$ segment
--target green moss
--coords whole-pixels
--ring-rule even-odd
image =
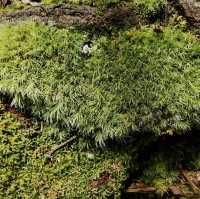
[[[97,151],[93,151],[94,155],[94,159],[89,158],[86,151],[81,151],[77,146],[78,141],[73,144],[68,146],[56,153],[54,157],[50,160],[47,160],[45,154],[52,148],[59,143],[67,139],[67,133],[63,132],[63,137],[57,135],[58,129],[51,127],[44,127],[42,132],[38,130],[38,125],[34,124],[28,128],[24,128],[24,123],[19,122],[16,118],[16,115],[6,112],[0,103],[0,155],[1,159],[0,170],[0,198],[52,198],[106,198],[109,196],[114,196],[117,198],[120,194],[124,181],[127,177],[126,168],[124,165],[124,154],[119,152],[109,151],[105,152]]]
[[[27,23],[16,26],[6,26],[0,30],[0,90],[2,94],[9,94],[12,99],[12,104],[21,108],[29,107],[34,115],[42,118],[48,123],[53,123],[60,127],[67,127],[71,129],[78,128],[83,136],[94,138],[98,144],[104,144],[107,139],[122,139],[128,135],[133,135],[138,132],[153,132],[157,135],[185,133],[194,125],[199,125],[198,117],[200,104],[199,95],[199,89],[200,82],[198,78],[199,72],[199,57],[200,45],[193,36],[173,27],[164,28],[162,33],[156,33],[150,28],[143,28],[137,31],[133,29],[115,35],[111,38],[102,36],[94,42],[95,48],[91,56],[85,57],[81,52],[81,45],[88,40],[86,33],[70,29],[61,30],[31,23]]]
[[[6,6],[7,7],[4,7],[0,6],[0,13],[14,12],[14,11],[23,9],[28,7],[30,7],[26,5],[21,2],[22,1],[13,0],[11,4]]]
[[[166,0],[135,0],[134,2],[137,7],[138,14],[142,16],[144,18],[148,18],[146,19],[152,18],[154,17],[159,19],[159,15],[163,15],[164,13],[163,9],[165,6],[167,2]]]
[[[78,139],[64,148],[55,153],[53,159],[48,159],[46,155],[52,148],[72,136],[66,129],[62,131],[52,126],[43,126],[41,130],[39,125],[18,115],[5,111],[4,106],[0,105],[0,156],[1,160],[0,169],[0,198],[53,198],[107,198],[111,196],[119,199],[130,169],[130,164],[134,173],[132,180],[142,180],[147,184],[156,188],[157,192],[165,193],[172,184],[177,181],[180,171],[179,164],[187,165],[188,170],[190,170],[189,176],[193,176],[196,174],[191,169],[199,169],[199,152],[198,148],[200,141],[198,134],[179,137],[172,137],[164,140],[160,139],[155,142],[144,142],[141,146],[136,139],[136,143],[129,145],[127,144],[123,152],[118,145],[116,150],[96,150],[92,149],[88,150],[82,150],[81,143]]]

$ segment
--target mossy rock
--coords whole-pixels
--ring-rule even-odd
[[[40,117],[48,123],[53,123],[58,126],[78,129],[84,137],[94,138],[97,144],[104,144],[106,140],[114,139],[123,139],[129,135],[133,136],[139,133],[152,132],[156,135],[168,134],[173,135],[187,132],[194,126],[199,126],[199,111],[200,107],[199,92],[199,56],[200,46],[197,40],[189,33],[184,33],[180,29],[171,27],[165,28],[159,34],[151,28],[144,27],[140,30],[131,29],[112,36],[102,36],[93,42],[93,53],[88,56],[82,55],[82,45],[89,39],[86,33],[71,29],[59,29],[31,23],[27,23],[16,26],[5,26],[0,33],[0,64],[1,68],[0,75],[0,93],[9,94],[12,100],[12,104],[23,109],[29,107],[34,115]]]

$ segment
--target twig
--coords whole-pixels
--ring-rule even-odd
[[[77,137],[78,136],[74,136],[72,137],[59,145],[55,147],[50,151],[47,153],[48,158],[49,157],[53,157],[51,156],[58,150],[64,147],[69,143],[76,139]]]

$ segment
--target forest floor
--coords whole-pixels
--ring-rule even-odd
[[[106,73],[103,83],[108,81],[109,85],[103,85],[103,93],[109,93],[110,85],[117,90],[114,78],[118,78],[116,71],[128,82],[128,74],[133,73],[136,83],[138,74],[144,75],[144,79],[152,75],[157,63],[158,77],[162,76],[163,69],[158,67],[166,64],[166,72],[173,71],[164,79],[155,79],[151,87],[145,80],[143,85],[139,83],[136,87],[149,88],[155,86],[155,81],[166,82],[168,90],[168,81],[174,73],[177,79],[181,81],[181,89],[186,85],[185,97],[181,94],[173,101],[172,96],[158,96],[172,107],[177,100],[177,107],[181,104],[178,99],[188,102],[188,96],[196,97],[199,93],[188,93],[188,82],[179,72],[187,67],[189,72],[198,62],[199,54],[195,36],[191,32],[185,33],[185,20],[176,14],[169,19],[169,27],[165,24],[166,16],[162,16],[159,23],[141,25],[140,19],[143,16],[136,15],[135,11],[126,6],[120,6],[99,10],[92,6],[64,4],[66,5],[24,6],[19,6],[0,9],[0,23],[15,23],[21,21],[31,20],[44,23],[53,29],[46,28],[46,33],[44,26],[29,24],[21,30],[16,28],[19,36],[10,37],[14,41],[2,44],[4,48],[0,53],[9,57],[16,53],[19,59],[15,62],[8,63],[3,59],[1,59],[4,72],[0,72],[2,85],[8,85],[0,90],[5,94],[2,99],[9,96],[15,96],[13,100],[18,109],[0,101],[0,156],[1,160],[0,167],[0,198],[48,198],[52,199],[59,198],[174,198],[200,198],[200,140],[197,129],[193,129],[182,135],[175,135],[173,127],[167,129],[168,135],[154,136],[150,134],[131,136],[125,139],[125,146],[121,143],[108,141],[108,148],[104,148],[91,146],[83,140],[82,132],[75,132],[76,136],[72,136],[74,129],[59,129],[55,124],[47,125],[42,119],[38,121],[35,116],[30,117],[25,113],[21,113],[24,107],[20,108],[21,102],[26,101],[28,96],[33,106],[27,109],[40,114],[44,107],[34,104],[42,98],[46,100],[50,110],[45,116],[49,113],[49,120],[56,120],[58,116],[56,111],[50,103],[54,100],[45,98],[47,96],[51,96],[52,88],[63,85],[57,75],[63,76],[64,72],[71,77],[70,69],[65,66],[68,58],[73,58],[75,71],[81,59],[81,68],[84,63],[93,73],[93,65],[99,64],[98,72]],[[84,81],[80,83],[80,91],[85,90],[93,96],[97,96],[97,105],[102,99],[106,99],[107,95],[102,97],[95,89],[102,82],[98,76],[96,84],[91,90],[84,78],[91,75],[82,71],[85,75],[71,79],[70,88],[76,90],[73,86],[83,77]],[[95,58],[80,55],[80,47],[88,35],[101,47]],[[130,66],[126,58],[130,53],[134,54],[135,58],[131,62],[142,68],[147,63],[148,71],[143,73],[139,70],[131,71],[127,68],[127,74],[122,74],[120,66]],[[33,64],[32,70],[43,75],[47,73],[48,77],[36,78],[37,83],[41,88],[31,84],[33,80],[25,67]],[[83,32],[57,31],[56,27],[62,28],[72,26],[80,27]],[[119,65],[111,76],[106,76],[109,72],[105,66],[110,64],[114,66]],[[79,99],[79,93],[71,98],[65,96],[66,104],[61,104],[61,110],[70,101]],[[18,62],[24,63],[22,70],[27,72],[23,78],[18,70]],[[71,42],[67,47],[60,41],[66,33],[66,40]],[[121,89],[120,95],[126,101],[135,96],[127,97],[127,90],[124,95]],[[117,115],[111,101],[106,108],[113,108],[109,113]],[[18,94],[21,90],[26,92],[25,99],[21,99]],[[171,60],[176,61],[177,70],[171,69]],[[176,86],[170,86],[170,92],[176,97],[175,93]],[[151,21],[160,15],[160,11],[151,17]],[[6,32],[13,35],[9,28],[2,35],[7,38]],[[126,103],[117,109],[127,110]],[[23,49],[19,52],[14,50],[16,46]],[[119,121],[127,121],[120,114]],[[194,74],[194,85],[198,86],[196,79]],[[189,58],[191,58],[191,66],[187,65]],[[48,90],[43,90],[44,87],[53,86]],[[97,107],[97,112],[102,112],[102,108]],[[51,83],[51,77],[58,85]],[[144,122],[150,118],[144,115]],[[185,113],[184,106],[179,106],[183,109],[181,113]],[[28,91],[25,79],[30,86]],[[39,59],[41,55],[48,60]],[[45,71],[39,67],[50,68]],[[37,91],[41,89],[39,93],[33,92],[33,88]],[[83,114],[88,114],[83,107]],[[97,121],[105,121],[101,117]],[[84,31],[89,28],[91,33]],[[179,120],[180,117],[176,115],[175,119]],[[116,103],[121,105],[123,100]],[[61,114],[60,120],[65,119]],[[65,48],[69,48],[68,55]],[[64,88],[62,95],[66,94]],[[93,101],[87,105],[92,106]],[[182,123],[177,122],[181,127]],[[26,33],[31,37],[26,37]],[[147,126],[152,122],[147,122]],[[14,79],[11,72],[15,75]],[[102,103],[106,104],[108,100]],[[102,35],[98,35],[101,31]],[[55,118],[51,118],[52,114]]]

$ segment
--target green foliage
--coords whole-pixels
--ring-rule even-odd
[[[199,112],[200,108],[199,91],[200,82],[198,78],[200,71],[199,67],[200,61],[199,57],[200,45],[193,36],[173,27],[164,28],[162,33],[156,33],[150,28],[143,28],[137,31],[133,29],[108,37],[103,36],[93,42],[96,47],[91,56],[85,57],[81,52],[81,45],[88,40],[86,33],[77,31],[73,29],[57,29],[31,23],[26,23],[16,26],[6,26],[0,30],[0,92],[11,96],[12,104],[23,109],[29,107],[33,114],[43,119],[47,122],[55,124],[59,127],[66,127],[70,129],[78,129],[82,136],[94,138],[97,143],[103,145],[108,139],[122,139],[128,135],[133,135],[137,132],[153,132],[157,135],[182,133],[188,131],[193,125],[199,125]]]
[[[126,168],[124,165],[126,154],[119,152],[109,151],[105,152],[97,151],[92,151],[94,154],[94,159],[89,159],[86,151],[81,151],[77,146],[77,142],[68,146],[56,153],[54,157],[50,160],[47,160],[45,154],[52,148],[60,142],[62,142],[67,139],[66,132],[62,137],[57,135],[58,129],[51,127],[44,127],[42,132],[41,132],[36,124],[30,128],[25,128],[23,123],[21,123],[10,113],[6,112],[0,103],[0,156],[1,160],[0,167],[0,198],[47,198],[51,199],[60,198],[106,198],[109,196],[119,197],[121,189],[124,181],[127,177]]]

